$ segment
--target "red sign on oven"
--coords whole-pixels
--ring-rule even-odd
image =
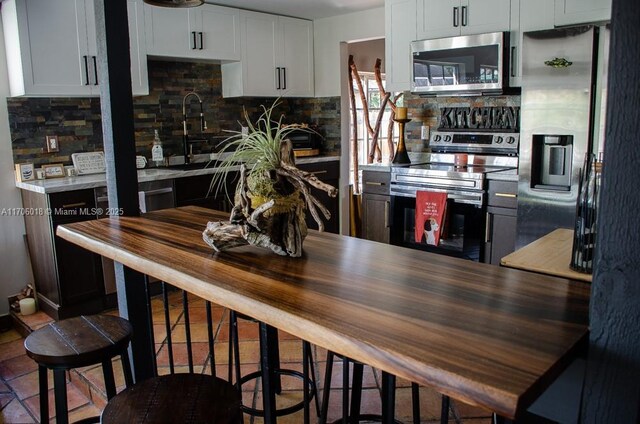
[[[447,193],[424,191],[417,191],[416,195],[415,222],[415,241],[419,243],[424,243],[435,246],[438,246],[444,226],[444,218],[446,214]]]

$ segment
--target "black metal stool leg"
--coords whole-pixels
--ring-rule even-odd
[[[450,399],[448,396],[444,395],[443,394],[442,399],[441,416],[440,423],[443,424],[447,424],[449,420]]]
[[[309,381],[309,367],[310,347],[309,343],[303,341],[303,398],[304,406],[303,410],[304,416],[304,424],[310,424],[310,391],[307,385],[307,381]]]
[[[40,405],[40,410],[41,422],[48,423],[49,419],[48,398],[48,382],[47,367],[40,365],[38,366],[39,388],[40,397],[39,401]]]
[[[263,401],[264,423],[267,424],[276,424],[276,404],[275,393],[273,389],[273,382],[270,381],[272,372],[271,365],[272,360],[269,356],[269,339],[270,333],[268,325],[260,321],[260,346],[261,366],[262,388]]]
[[[330,350],[327,355],[324,383],[323,396],[319,424],[326,424],[327,420],[328,411],[329,403],[329,399],[331,384],[334,355]]]
[[[56,424],[68,424],[67,396],[66,387],[66,371],[63,369],[56,369],[53,371],[54,375],[54,388],[55,398],[56,420]]]
[[[416,382],[411,384],[412,392],[412,397],[413,419],[413,424],[420,424],[420,405],[419,390],[419,386]]]
[[[343,357],[343,376],[342,399],[342,424],[348,423],[349,409],[349,389],[350,385],[349,378],[349,361],[347,357]]]
[[[271,382],[273,390],[275,394],[281,394],[282,389],[281,384],[281,380],[280,375],[275,372],[276,370],[280,368],[280,363],[278,330],[274,327],[268,325],[268,346],[269,350],[268,355],[270,363],[271,375]]]
[[[105,359],[102,363],[103,374],[104,378],[106,392],[108,400],[112,399],[116,394],[116,389],[113,370],[111,359]]]
[[[360,419],[361,400],[362,396],[363,376],[364,365],[358,362],[354,362],[351,393],[350,419],[351,423],[355,424],[359,423]]]
[[[133,377],[132,375],[131,366],[127,349],[125,349],[121,355],[122,366],[123,368],[123,372],[125,380],[125,384],[127,388],[133,385]]]
[[[309,364],[311,376],[311,381],[313,385],[315,393],[314,397],[316,409],[316,413],[318,417],[321,415],[321,409],[320,405],[319,396],[318,386],[316,378],[315,367],[311,348],[311,344],[308,342],[302,342],[307,344],[310,353],[309,356]]]
[[[392,375],[383,371],[382,374],[382,424],[393,424],[395,419],[394,420],[395,406],[395,387],[396,379],[395,375]]]

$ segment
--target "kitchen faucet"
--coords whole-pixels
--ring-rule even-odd
[[[186,104],[187,99],[191,96],[194,96],[198,99],[200,107],[200,123],[201,131],[205,131],[207,127],[203,112],[203,103],[199,95],[195,91],[191,91],[184,96],[182,104],[183,124],[183,144],[185,160],[185,164],[190,163],[192,156],[192,145],[188,144],[190,143],[188,135],[187,121]]]

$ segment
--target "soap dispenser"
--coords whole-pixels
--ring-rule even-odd
[[[164,158],[163,152],[162,143],[160,139],[158,130],[155,130],[154,139],[151,152],[152,154],[152,159],[155,163],[157,167],[163,164]]]

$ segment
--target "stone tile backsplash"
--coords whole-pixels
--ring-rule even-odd
[[[134,97],[135,138],[138,154],[149,157],[155,129],[159,131],[165,155],[182,155],[182,98],[190,91],[195,91],[201,96],[208,128],[203,136],[212,140],[211,144],[203,146],[202,151],[209,151],[228,135],[225,130],[239,131],[244,109],[248,112],[251,120],[255,121],[261,112],[261,105],[270,106],[275,98],[222,98],[221,70],[219,65],[203,63],[177,62],[149,60],[148,65],[150,92],[148,96]],[[38,165],[50,163],[71,164],[71,153],[103,150],[100,102],[98,98],[7,98],[14,163],[32,162]],[[421,139],[421,127],[423,123],[430,126],[431,130],[437,129],[440,107],[520,106],[520,96],[464,97],[422,97],[404,92],[404,103],[412,120],[406,127],[406,141],[409,152],[421,152],[427,150],[427,141]],[[341,145],[340,112],[340,97],[323,98],[282,98],[276,111],[277,117],[284,113],[284,123],[311,123],[319,126],[324,137],[324,152],[339,155]],[[189,97],[187,104],[189,134],[199,136],[199,106],[196,97]],[[58,135],[60,151],[48,154],[44,148],[46,135]]]
[[[187,110],[189,134],[195,136],[201,135],[213,141],[209,146],[202,146],[202,151],[211,151],[213,145],[229,135],[225,130],[239,131],[245,109],[253,122],[261,114],[261,105],[270,106],[276,98],[221,98],[221,66],[212,64],[162,61],[148,61],[150,92],[148,96],[134,97],[134,113],[135,137],[138,154],[149,157],[155,129],[159,131],[165,155],[182,154],[182,98],[190,91],[196,91],[202,99],[205,117],[209,128],[202,135],[199,128],[199,106],[196,97],[190,97],[187,101]],[[100,102],[98,98],[8,98],[9,119],[14,163],[32,162],[38,165],[50,163],[71,164],[71,153],[103,150]],[[340,144],[340,97],[323,98],[282,98],[274,116],[285,115],[283,123],[310,123],[318,125],[324,138],[324,151],[330,154],[339,154]],[[47,153],[44,148],[46,135],[59,135],[60,152]]]

